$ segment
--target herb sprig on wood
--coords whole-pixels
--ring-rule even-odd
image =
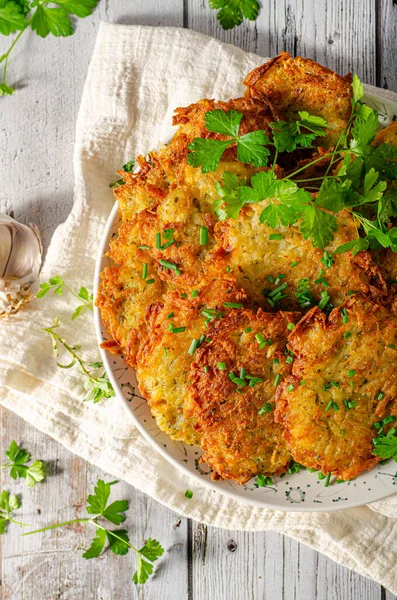
[[[106,482],[99,478],[94,489],[94,494],[88,495],[86,510],[90,516],[86,518],[81,518],[54,524],[34,531],[30,531],[22,535],[30,535],[77,523],[89,523],[95,526],[96,533],[89,547],[82,555],[84,559],[91,559],[99,556],[104,551],[106,543],[110,551],[117,555],[126,555],[130,548],[135,552],[137,561],[137,567],[132,579],[135,584],[144,584],[153,572],[154,562],[163,555],[164,549],[157,540],[149,538],[143,546],[139,549],[130,543],[127,529],[110,529],[101,522],[107,521],[117,526],[126,520],[124,513],[129,507],[128,500],[117,500],[108,505],[111,488],[118,481]]]
[[[43,39],[50,34],[57,37],[67,37],[74,33],[73,27],[70,16],[83,18],[91,15],[100,0],[0,0],[0,34],[7,36],[14,33],[18,33],[9,48],[0,58],[0,63],[4,63],[2,79],[0,85],[0,95],[12,95],[16,89],[9,85],[6,81],[9,57],[15,46],[25,31],[30,29]]]
[[[10,475],[12,479],[24,478],[29,487],[34,487],[38,483],[44,480],[45,476],[45,470],[43,461],[35,460],[31,465],[27,465],[31,459],[31,454],[23,448],[19,447],[15,441],[12,441],[9,448],[5,453],[8,459],[8,461],[0,465],[0,469],[10,469]]]

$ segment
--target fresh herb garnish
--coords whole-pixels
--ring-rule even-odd
[[[44,480],[45,476],[45,470],[43,461],[36,460],[30,465],[26,464],[31,460],[31,454],[27,451],[19,446],[15,441],[12,441],[9,448],[5,453],[8,459],[7,462],[0,465],[0,469],[10,469],[10,476],[15,480],[19,478],[24,478],[28,486],[32,488],[35,484]]]
[[[41,328],[42,331],[50,335],[53,345],[53,354],[56,359],[58,355],[60,345],[71,355],[72,361],[67,364],[56,363],[60,368],[67,369],[71,368],[77,364],[85,377],[84,387],[88,393],[83,401],[92,401],[95,403],[99,402],[102,398],[109,398],[116,395],[105,371],[100,377],[93,374],[96,370],[103,368],[103,362],[96,362],[88,363],[77,353],[81,346],[71,346],[55,331],[60,325],[59,319],[55,318],[51,327],[45,328]]]
[[[244,163],[251,164],[256,167],[262,167],[267,165],[268,159],[270,152],[265,146],[271,142],[263,130],[256,130],[239,136],[239,129],[243,114],[233,110],[226,112],[220,109],[216,109],[207,112],[205,116],[205,125],[208,131],[228,136],[232,139],[226,140],[195,138],[189,145],[188,163],[195,167],[202,166],[202,173],[208,173],[217,169],[220,160],[225,150],[232,145],[237,145],[237,156],[239,161]]]
[[[140,550],[130,543],[128,532],[124,529],[111,530],[99,523],[99,519],[103,519],[115,525],[119,525],[126,520],[124,512],[128,510],[129,504],[127,500],[117,500],[108,505],[111,488],[117,481],[107,483],[99,479],[94,490],[94,494],[88,496],[86,510],[90,517],[77,519],[55,524],[23,534],[25,536],[77,523],[90,523],[96,527],[96,534],[91,543],[90,547],[82,554],[83,558],[89,559],[97,557],[101,554],[107,541],[108,547],[115,555],[126,555],[130,548],[135,551],[137,562],[137,569],[132,578],[134,584],[144,584],[153,572],[153,563],[164,553],[164,549],[157,540],[149,538]]]
[[[31,29],[39,36],[44,38],[49,34],[59,37],[66,37],[72,35],[74,31],[70,17],[72,15],[82,18],[91,15],[97,5],[99,0],[13,0],[0,0],[0,34],[8,36],[9,34],[19,32],[7,52],[0,57],[0,63],[4,62],[3,76],[0,86],[0,95],[12,95],[16,89],[6,83],[7,68],[10,54],[25,30]],[[55,3],[56,7],[48,6]]]
[[[28,526],[28,525],[15,520],[11,515],[16,510],[20,508],[21,504],[20,499],[15,495],[3,490],[0,494],[0,534],[4,534],[7,522],[11,522],[19,526]]]
[[[253,21],[255,21],[259,13],[260,7],[258,0],[209,0],[209,4],[211,8],[218,10],[217,17],[223,29],[231,29],[239,25],[243,22],[243,18]]]
[[[84,287],[81,286],[77,294],[71,289],[59,275],[56,275],[40,285],[40,289],[37,293],[37,298],[42,298],[51,290],[59,296],[63,295],[64,290],[66,290],[70,293],[82,303],[76,307],[72,315],[73,321],[86,309],[93,311],[93,293],[89,294],[88,290]]]

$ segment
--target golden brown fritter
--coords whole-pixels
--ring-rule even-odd
[[[275,389],[275,378],[283,376],[290,371],[290,365],[284,352],[289,323],[296,322],[300,313],[264,313],[259,309],[256,313],[248,309],[234,309],[227,317],[215,320],[208,328],[207,335],[211,341],[199,348],[191,369],[191,383],[188,397],[185,403],[185,416],[197,420],[197,428],[201,435],[201,445],[205,452],[202,460],[213,468],[213,479],[232,479],[242,484],[258,473],[276,474],[284,472],[290,461],[290,455],[286,448],[280,425],[274,422],[273,414]],[[231,380],[231,373],[236,377],[245,376],[242,380]],[[261,411],[265,404],[268,412]]]
[[[314,248],[310,240],[305,240],[300,232],[298,226],[278,227],[276,231],[265,224],[260,223],[259,217],[266,205],[266,201],[256,204],[243,206],[238,220],[230,219],[218,222],[215,228],[215,234],[219,242],[210,255],[222,271],[223,264],[229,265],[240,286],[244,288],[251,301],[269,310],[271,309],[263,293],[269,294],[280,285],[288,286],[281,291],[289,297],[282,299],[282,306],[290,310],[299,310],[300,306],[296,294],[301,280],[307,278],[314,298],[318,302],[325,288],[333,305],[340,305],[351,291],[359,291],[380,298],[387,294],[386,286],[369,252],[360,252],[353,258],[350,252],[333,256],[333,265],[327,269],[321,260],[324,256],[324,250],[332,253],[338,246],[356,238],[357,234],[353,219],[346,211],[337,214],[338,229],[331,244],[325,249]],[[282,233],[282,239],[271,240],[270,235]],[[322,278],[329,285],[324,284]]]
[[[351,93],[350,76],[343,77],[311,60],[300,57],[293,58],[286,52],[281,52],[278,56],[255,69],[245,78],[244,83],[247,87],[246,96],[258,100],[268,100],[274,108],[282,113],[285,120],[297,120],[299,111],[306,111],[313,115],[320,116],[327,121],[329,128],[329,136],[320,139],[325,148],[333,145],[346,125],[351,113]]]
[[[194,428],[192,419],[184,417],[183,411],[190,369],[194,354],[188,352],[194,339],[202,343],[207,333],[205,323],[212,315],[229,310],[224,306],[224,302],[245,302],[245,294],[237,288],[232,277],[221,280],[208,280],[197,288],[197,293],[192,291],[185,297],[181,297],[180,293],[176,291],[165,294],[160,302],[152,304],[148,311],[146,318],[148,333],[147,343],[142,344],[137,359],[137,376],[141,392],[148,401],[152,412],[160,429],[167,432],[173,439],[182,440],[190,444],[198,444],[199,436]]]
[[[373,424],[389,414],[397,415],[397,379],[396,361],[397,357],[397,319],[385,309],[360,295],[354,295],[337,309],[333,310],[328,318],[316,307],[306,314],[290,335],[288,345],[295,355],[292,375],[286,378],[278,390],[276,418],[284,427],[287,445],[294,459],[307,467],[321,470],[324,474],[331,473],[341,479],[348,480],[373,467],[380,459],[372,454],[372,440],[377,434]]]

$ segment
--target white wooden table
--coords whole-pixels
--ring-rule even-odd
[[[18,84],[14,97],[0,98],[0,212],[13,213],[18,220],[37,222],[47,245],[55,227],[66,218],[73,201],[73,171],[72,158],[75,124],[83,86],[100,20],[125,23],[187,27],[218,38],[264,56],[272,56],[282,50],[311,57],[341,73],[356,71],[365,82],[397,90],[395,59],[397,32],[397,0],[262,0],[262,9],[258,22],[245,24],[227,33],[218,26],[214,11],[209,9],[205,0],[102,0],[94,15],[78,22],[75,36],[64,39],[27,37],[17,46],[9,67],[9,82]],[[130,580],[134,567],[134,556],[117,557],[108,553],[98,559],[87,561],[80,557],[85,537],[81,525],[23,539],[15,526],[0,538],[1,590],[3,600],[260,600],[394,600],[394,596],[379,585],[341,567],[311,549],[276,533],[245,533],[214,529],[184,519],[124,483],[118,485],[120,497],[128,497],[134,540],[156,536],[168,550],[154,578],[145,587],[135,588]],[[50,463],[50,473],[46,482],[23,494],[22,520],[36,527],[55,521],[76,518],[98,477],[107,477],[100,470],[69,453],[63,447],[7,411],[1,410],[1,458],[12,439],[22,442],[34,455]],[[2,474],[1,488],[9,489],[10,480]],[[9,40],[1,37],[0,54],[8,47]],[[12,483],[12,489],[22,493],[24,486]]]

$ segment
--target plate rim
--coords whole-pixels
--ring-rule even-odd
[[[114,375],[110,360],[110,354],[100,346],[103,340],[101,327],[103,325],[99,308],[94,304],[94,326],[100,354],[104,367],[118,399],[139,431],[153,448],[172,465],[199,484],[214,492],[245,504],[262,508],[267,508],[283,512],[304,512],[308,513],[331,512],[367,505],[393,495],[390,490],[379,490],[379,494],[375,494],[369,502],[357,500],[346,501],[343,506],[335,504],[326,506],[321,506],[314,508],[307,505],[291,504],[291,506],[278,504],[267,499],[244,498],[232,490],[219,488],[213,481],[201,477],[184,464],[179,462],[168,453],[160,443],[147,432],[135,415],[130,404],[124,396]],[[100,273],[103,267],[102,263],[109,241],[111,229],[118,215],[118,201],[116,200],[110,212],[103,230],[96,257],[93,284],[94,299],[96,299],[100,280]],[[364,88],[369,92],[364,95],[375,97],[384,101],[386,99],[379,96],[374,91],[384,91],[378,88],[364,84]],[[396,104],[396,114],[397,112],[397,93],[394,98],[387,97],[387,101]]]

